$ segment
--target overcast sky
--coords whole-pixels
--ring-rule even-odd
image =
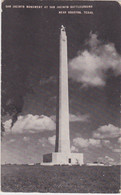
[[[57,10],[25,9],[6,9],[4,5],[11,1],[5,1],[3,5],[2,26],[2,49],[3,53],[2,58],[3,71],[2,78],[4,83],[4,90],[8,90],[8,97],[7,104],[13,103],[16,107],[18,111],[18,118],[11,130],[10,128],[12,121],[12,114],[3,115],[4,124],[6,132],[2,139],[2,163],[30,163],[41,162],[43,154],[54,152],[56,121],[56,112],[57,82],[59,63],[59,42],[60,26],[63,24],[66,28],[68,43],[69,90],[70,125],[71,145],[72,152],[84,152],[84,162],[91,162],[96,161],[105,162],[109,162],[113,164],[119,164],[119,148],[121,140],[119,131],[120,89],[121,62],[120,33],[120,14],[119,5],[114,2],[107,3],[105,2],[82,2],[79,4],[89,4],[93,5],[94,15],[59,15]],[[36,4],[41,5],[40,0]],[[64,2],[60,4],[68,4],[68,2]],[[31,2],[35,6],[35,1]],[[27,0],[24,4],[28,4]]]

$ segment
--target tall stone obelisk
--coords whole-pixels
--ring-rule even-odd
[[[59,105],[57,116],[56,138],[56,142],[55,151],[57,152],[66,153],[70,153],[70,141],[69,122],[69,104],[68,85],[68,65],[67,42],[67,38],[65,28],[62,24],[60,32],[60,46],[59,65],[59,86],[58,103],[58,107]]]
[[[71,153],[70,148],[70,141],[69,122],[69,103],[68,84],[68,64],[67,45],[67,38],[65,28],[62,24],[60,31],[60,44],[59,63],[59,81],[58,98],[57,105],[56,124],[56,137],[55,152],[43,155],[43,161],[42,165],[73,165],[77,164],[82,165],[83,163],[83,154],[81,153]]]

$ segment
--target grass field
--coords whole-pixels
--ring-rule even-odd
[[[69,192],[76,193],[119,193],[120,183],[120,166],[104,167],[74,166],[43,166],[35,165],[31,166],[25,165],[2,165],[2,174],[1,187],[3,192],[52,192],[50,193],[58,192],[62,193],[66,192],[71,193]]]

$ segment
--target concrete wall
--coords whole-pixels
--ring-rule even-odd
[[[56,164],[67,164],[68,162],[68,156],[64,153],[52,153],[52,162]]]
[[[84,164],[83,159],[83,153],[70,153],[69,157],[71,160],[71,164],[73,165],[77,165],[75,164],[79,165],[77,164],[81,165]]]
[[[43,162],[52,162],[52,153],[48,154],[43,155]]]
[[[83,154],[81,153],[64,153],[52,152],[54,153],[44,155],[43,158],[43,162],[45,163],[49,163],[51,162],[54,166],[54,164],[57,165],[55,164],[60,165],[65,165],[63,164],[68,165],[82,165],[83,163]]]

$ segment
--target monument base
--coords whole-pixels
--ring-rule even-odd
[[[52,153],[43,155],[43,163],[40,164],[42,165],[82,165],[83,163],[83,153],[64,153],[54,152]]]

